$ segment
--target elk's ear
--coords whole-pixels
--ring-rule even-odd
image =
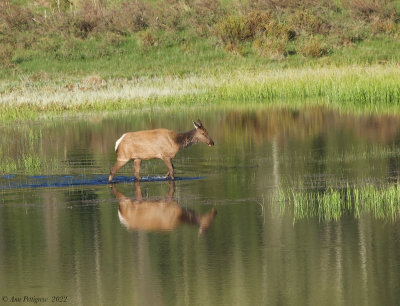
[[[197,124],[197,123],[193,121],[194,127],[197,129],[201,127]]]
[[[203,126],[201,121],[200,120],[199,118],[197,121],[197,123],[198,127],[202,128]]]

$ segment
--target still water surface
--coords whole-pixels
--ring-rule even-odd
[[[52,305],[51,297],[66,297],[67,304],[76,305],[396,305],[400,299],[400,226],[397,210],[383,216],[367,210],[355,216],[349,208],[335,220],[304,211],[299,213],[291,202],[282,201],[278,194],[294,190],[324,190],[367,185],[398,185],[400,157],[400,117],[359,117],[340,115],[319,108],[298,111],[277,109],[212,109],[206,108],[177,112],[151,111],[17,124],[1,126],[0,153],[3,172],[0,179],[0,296],[2,305],[6,299],[30,297],[45,298]],[[179,152],[174,161],[177,178],[189,178],[174,182],[158,181],[135,183],[122,178],[132,177],[132,163],[127,164],[117,175],[123,180],[112,188],[104,183],[115,160],[114,143],[124,132],[162,127],[178,131],[188,131],[197,117],[201,119],[216,144],[212,149],[201,143]],[[162,161],[154,160],[142,162],[141,175],[155,178],[167,172]],[[79,179],[93,184],[72,184]],[[71,182],[57,186],[50,182]]]

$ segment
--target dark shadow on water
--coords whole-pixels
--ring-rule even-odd
[[[191,209],[181,207],[173,197],[174,191],[174,182],[170,180],[168,194],[162,198],[157,198],[151,197],[149,198],[143,197],[139,181],[134,183],[135,198],[131,199],[122,194],[114,184],[111,189],[119,203],[118,215],[121,223],[129,230],[162,231],[173,231],[178,225],[187,224],[197,226],[200,234],[204,233],[211,225],[217,212],[214,208],[204,214],[200,214]]]
[[[55,176],[38,176],[40,175],[32,176],[10,175],[4,175],[0,177],[0,190],[12,189],[31,188],[60,187],[78,186],[87,185],[105,185],[109,184],[108,179],[108,175],[95,175],[91,176],[79,175]],[[113,184],[122,183],[131,183],[137,179],[133,176],[118,176],[114,178]],[[158,175],[157,177],[142,177],[140,181],[147,182],[156,182],[170,180]],[[175,177],[175,181],[192,180],[202,179],[205,177]]]

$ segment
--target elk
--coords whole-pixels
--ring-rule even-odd
[[[157,158],[163,160],[167,167],[168,171],[164,178],[170,177],[174,181],[174,168],[172,160],[180,149],[184,149],[196,143],[201,142],[213,147],[214,142],[210,137],[199,118],[196,123],[193,120],[194,129],[183,133],[176,133],[167,129],[162,129],[146,130],[134,132],[128,132],[124,134],[116,141],[115,148],[117,159],[110,172],[109,179],[110,183],[117,171],[133,158],[133,165],[134,175],[139,182],[140,178],[140,171],[141,161]]]
[[[119,203],[118,213],[120,221],[127,229],[132,230],[161,231],[171,231],[181,224],[191,224],[199,227],[199,233],[202,234],[210,227],[217,212],[214,208],[202,215],[201,215],[190,209],[180,207],[176,200],[173,199],[174,187],[174,181],[169,182],[169,192],[165,198],[143,198],[141,190],[140,184],[138,181],[134,183],[135,193],[135,198],[131,199],[122,194],[114,185],[110,186],[112,191]]]

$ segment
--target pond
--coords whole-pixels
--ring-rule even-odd
[[[2,125],[0,143],[0,305],[17,301],[53,305],[64,301],[73,305],[395,305],[400,299],[400,172],[400,117],[388,115],[377,116],[345,115],[319,108],[296,110],[258,107],[248,108],[199,108],[172,111],[154,110],[127,113],[93,114],[77,117]],[[124,132],[162,127],[181,132],[190,130],[199,117],[215,142],[214,148],[200,143],[180,151],[174,159],[176,182],[160,179],[168,171],[161,160],[142,161],[142,183],[134,182],[131,161],[116,174],[117,183],[111,188],[107,181],[109,171],[115,161],[114,143]]]

